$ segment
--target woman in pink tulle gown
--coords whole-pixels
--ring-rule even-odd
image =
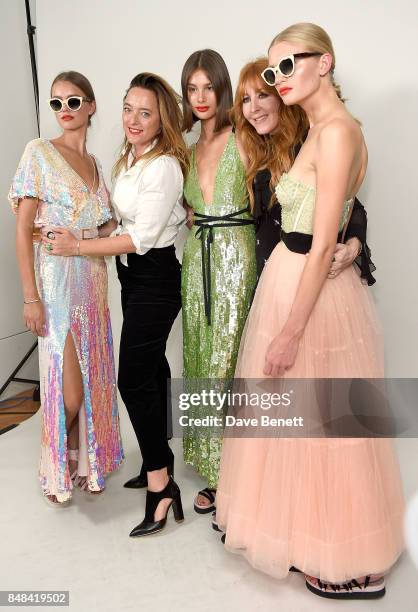
[[[333,77],[335,57],[330,37],[317,25],[303,23],[289,27],[274,38],[269,51],[269,67],[263,73],[264,81],[276,87],[285,105],[298,104],[307,112],[310,123],[309,135],[289,173],[282,175],[277,186],[277,197],[282,205],[282,240],[274,250],[263,271],[241,341],[236,378],[288,377],[293,378],[384,378],[382,337],[372,297],[352,266],[331,281],[327,276],[335,246],[349,217],[352,200],[363,182],[367,165],[367,151],[359,124],[347,111]],[[253,566],[277,578],[284,578],[292,566],[304,573],[308,589],[318,595],[337,598],[378,598],[385,594],[385,575],[402,552],[403,497],[397,462],[390,440],[370,438],[240,438],[226,437],[223,448],[216,514],[217,523],[226,533],[226,549],[241,551]]]

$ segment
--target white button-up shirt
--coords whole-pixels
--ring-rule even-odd
[[[113,189],[113,205],[120,224],[114,235],[129,234],[136,248],[136,253],[142,255],[153,248],[161,248],[169,246],[174,243],[180,228],[186,221],[186,212],[182,204],[183,192],[183,176],[179,162],[174,156],[162,155],[152,160],[139,160],[127,170],[122,170],[117,177]],[[120,255],[121,263],[127,266],[127,255]]]

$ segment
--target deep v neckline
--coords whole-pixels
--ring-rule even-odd
[[[229,146],[231,138],[234,134],[232,131],[229,136],[222,152],[217,162],[216,167],[213,184],[213,188],[212,201],[214,198],[215,192],[218,174],[219,174],[219,168]],[[214,202],[207,203],[204,198],[202,190],[198,172],[197,157],[196,153],[197,143],[194,146],[193,157],[193,161],[194,169],[201,199],[205,207],[208,206],[213,206]]]
[[[89,194],[96,196],[99,190],[101,180],[96,161],[93,155],[89,153],[88,154],[93,163],[94,164],[98,182],[97,183],[97,187],[95,191],[92,191],[88,186],[84,179],[81,176],[72,166],[65,158],[55,145],[47,138],[46,141],[61,160],[71,171],[75,176],[80,181],[87,190]]]

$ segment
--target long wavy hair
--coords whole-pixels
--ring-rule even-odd
[[[307,116],[301,107],[284,105],[275,87],[267,87],[261,77],[261,73],[268,65],[268,59],[264,56],[244,65],[240,73],[233,106],[231,110],[231,119],[239,134],[248,159],[246,182],[249,195],[251,210],[254,208],[253,180],[260,169],[268,169],[271,173],[271,179],[270,184],[273,194],[270,206],[275,202],[274,188],[278,181],[281,174],[288,171],[293,163],[295,156],[295,148],[302,143],[309,127]],[[278,130],[273,135],[259,135],[253,126],[248,122],[243,113],[243,100],[249,83],[256,91],[263,91],[277,97],[279,119]]]
[[[182,116],[180,107],[181,99],[170,85],[161,77],[153,73],[143,72],[133,78],[123,99],[124,102],[128,93],[133,87],[139,87],[155,92],[161,121],[161,131],[157,138],[157,144],[151,149],[140,158],[149,161],[163,155],[169,155],[175,157],[180,165],[184,177],[187,173],[189,166],[189,154],[181,132]],[[121,171],[128,168],[128,160],[133,146],[125,137],[120,150],[120,154],[113,168],[112,175],[114,179]]]

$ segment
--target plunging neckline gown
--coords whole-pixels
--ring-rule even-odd
[[[196,380],[208,379],[221,381],[231,379],[234,373],[241,335],[249,309],[256,281],[255,230],[249,209],[238,216],[250,224],[233,227],[216,227],[213,231],[213,241],[208,252],[203,255],[205,265],[210,261],[210,273],[211,295],[209,308],[211,316],[210,325],[205,310],[205,298],[202,277],[202,245],[199,235],[199,228],[195,226],[191,229],[185,245],[182,264],[182,299],[184,378]],[[198,179],[195,144],[192,148],[190,171],[185,181],[184,196],[196,214],[224,217],[249,207],[245,179],[245,170],[236,147],[235,134],[231,133],[217,166],[212,203],[205,203]],[[186,462],[194,466],[207,482],[209,487],[216,487],[218,478],[220,454],[222,441],[218,432],[212,436],[210,430],[203,434],[190,428],[184,432],[184,457]],[[200,406],[189,410],[189,417],[204,416]],[[206,241],[207,233],[202,237]]]

